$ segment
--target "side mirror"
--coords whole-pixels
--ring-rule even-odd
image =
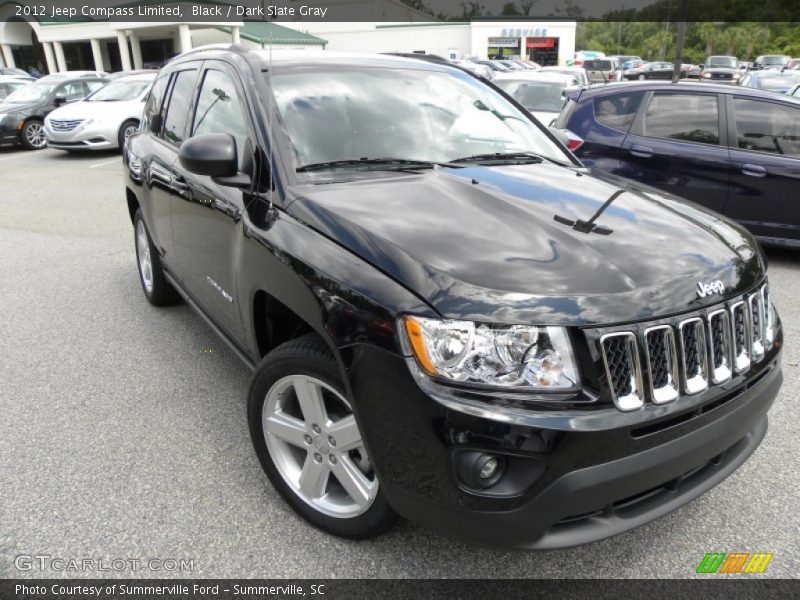
[[[191,173],[212,177],[214,181],[220,185],[245,188],[250,187],[251,179],[249,175],[239,172],[238,165],[238,156],[235,138],[231,134],[223,133],[211,133],[196,136],[184,141],[179,152],[179,159],[182,166]]]
[[[65,105],[67,103],[67,99],[65,97],[61,96],[56,96],[54,100],[54,104],[56,107],[60,107]]]
[[[156,114],[151,117],[149,123],[149,127],[150,131],[156,135],[159,135],[163,126],[163,116],[160,114]]]

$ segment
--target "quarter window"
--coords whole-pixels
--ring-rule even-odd
[[[800,109],[768,102],[738,98],[734,98],[734,105],[738,148],[791,156],[800,156]]]
[[[613,128],[619,130],[627,132],[634,119],[642,99],[643,93],[632,93],[618,94],[601,98],[594,101],[594,106],[595,118],[602,124]]]
[[[231,133],[236,141],[240,167],[245,157],[245,145],[247,138],[247,128],[244,116],[243,103],[237,88],[232,78],[227,74],[217,70],[209,69],[205,74],[199,95],[192,128],[192,136],[211,133]]]
[[[186,121],[190,110],[190,106],[194,90],[197,72],[193,70],[187,70],[176,73],[163,128],[163,138],[172,144],[178,146],[184,141]]]
[[[719,125],[717,99],[716,95],[682,94],[655,94],[651,100],[647,110],[643,124],[643,135],[648,137],[661,138],[700,143],[719,144]]]

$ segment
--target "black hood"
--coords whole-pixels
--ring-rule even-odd
[[[754,241],[743,228],[716,214],[638,184],[606,174],[544,163],[524,166],[449,168],[370,181],[297,186],[288,211],[413,290],[445,317],[497,322],[577,325],[604,324],[654,318],[720,302],[721,296],[698,298],[697,282],[723,281],[726,298],[750,287],[763,277],[764,267]]]
[[[28,113],[37,111],[42,109],[43,103],[10,103],[0,102],[0,114]]]

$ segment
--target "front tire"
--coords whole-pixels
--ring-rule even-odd
[[[181,297],[166,279],[159,255],[149,235],[140,208],[134,216],[134,225],[136,248],[136,255],[140,281],[145,295],[149,302],[155,306],[166,306],[177,303]]]
[[[139,124],[136,120],[127,120],[122,124],[118,133],[118,146],[121,151],[124,147],[125,143],[130,136],[136,131],[138,130]]]
[[[25,123],[20,134],[22,146],[28,150],[38,150],[43,149],[47,146],[47,142],[42,121],[35,119],[31,119]]]
[[[637,78],[637,79],[641,81],[642,80],[646,80],[646,76],[643,74],[639,74]]]
[[[280,346],[268,354],[259,365],[250,387],[248,402],[248,420],[254,449],[268,478],[287,503],[301,516],[314,526],[334,535],[352,539],[366,539],[381,535],[393,525],[397,518],[384,496],[341,382],[335,361],[324,342],[314,334],[308,334]]]

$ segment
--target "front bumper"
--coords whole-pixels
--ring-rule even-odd
[[[87,127],[78,126],[71,131],[55,131],[48,120],[44,128],[49,147],[64,150],[99,150],[114,149],[118,147],[117,132],[112,130],[107,127],[97,126],[93,124]]]
[[[626,424],[591,430],[573,428],[568,421],[543,421],[539,427],[493,421],[447,409],[427,396],[413,380],[403,359],[375,349],[355,351],[350,379],[357,417],[388,501],[402,516],[460,538],[498,546],[528,549],[550,549],[593,542],[631,529],[671,512],[707,491],[733,472],[750,456],[767,432],[766,414],[781,387],[780,351],[781,337],[770,352],[748,378],[716,391],[703,402],[646,423]],[[518,494],[500,496],[467,491],[457,477],[453,456],[465,448],[509,457],[519,472],[531,474],[529,486]]]
[[[19,143],[20,139],[20,129],[18,126],[22,119],[12,117],[7,115],[0,122],[0,145],[11,145]]]

